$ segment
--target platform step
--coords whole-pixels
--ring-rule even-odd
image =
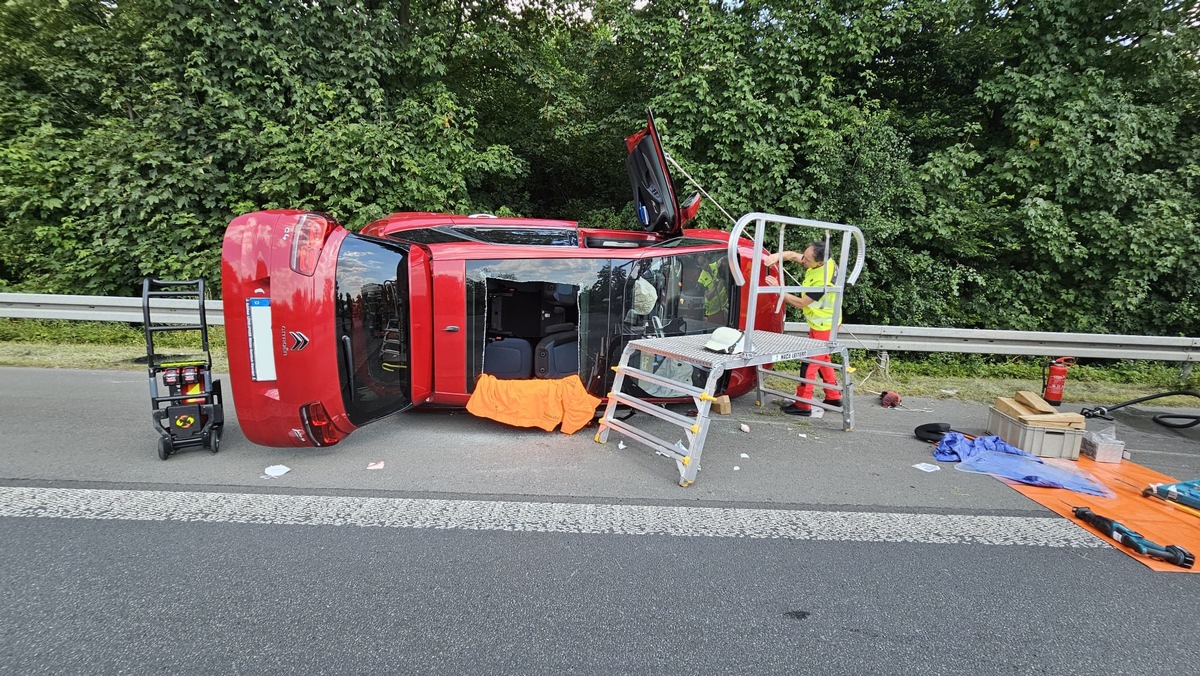
[[[620,433],[651,448],[660,454],[679,460],[689,457],[679,452],[676,444],[667,442],[654,435],[634,427],[620,420],[613,419],[611,420],[601,420],[600,426],[607,427]]]
[[[621,393],[610,395],[611,399],[658,418],[695,433],[699,431],[699,423],[698,418],[688,417],[657,405],[651,404],[630,395]]]

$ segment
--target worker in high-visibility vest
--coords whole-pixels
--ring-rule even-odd
[[[833,286],[836,269],[834,262],[829,260],[825,243],[820,241],[809,244],[800,255],[793,251],[785,251],[780,254],[771,254],[764,259],[764,264],[769,268],[779,262],[781,255],[783,261],[800,263],[805,269],[805,274],[800,286],[809,287]],[[809,338],[827,342],[830,338],[837,299],[834,292],[807,292],[800,296],[785,293],[785,304],[801,310],[809,327]],[[819,375],[821,381],[829,385],[836,385],[836,376],[832,366],[806,363],[802,369],[802,378],[815,381]],[[812,416],[810,404],[793,402],[782,408],[783,412],[790,415]],[[834,407],[842,407],[840,390],[824,387],[824,404]],[[797,386],[796,393],[799,398],[812,400],[814,387],[811,383],[802,383]],[[780,285],[780,281],[773,276],[767,275],[766,284],[774,286]],[[828,353],[812,359],[830,364]]]
[[[701,269],[697,282],[704,290],[704,312],[706,322],[720,324],[725,324],[729,304],[728,285],[721,273],[721,266],[725,263],[723,259],[713,261]]]

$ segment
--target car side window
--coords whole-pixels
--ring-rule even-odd
[[[608,303],[592,299],[597,293],[606,294],[610,288],[605,278],[609,260],[588,258],[563,258],[559,259],[506,259],[466,261],[466,390],[472,392],[479,375],[485,372],[505,378],[551,377],[562,373],[561,358],[557,368],[537,371],[537,349],[548,339],[557,339],[553,346],[561,356],[575,349],[582,372],[588,351],[587,338],[599,325],[601,334],[608,334]],[[506,361],[502,368],[497,368],[496,360],[502,352]],[[527,351],[529,355],[527,365],[521,356]],[[504,351],[496,349],[501,340]]]
[[[480,373],[489,372],[512,378],[545,377],[532,365],[521,364],[519,355],[527,349],[531,360],[536,360],[538,348],[548,338],[575,331],[579,376],[592,395],[604,396],[616,375],[611,370],[629,340],[651,336],[707,333],[725,324],[731,312],[732,282],[723,251],[712,250],[694,253],[645,256],[634,259],[597,259],[587,258],[478,260],[466,262],[466,391],[471,392]],[[505,348],[507,362],[502,370],[487,362],[488,346]]]

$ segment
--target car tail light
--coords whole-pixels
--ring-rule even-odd
[[[317,446],[326,446],[336,444],[339,440],[338,434],[324,406],[319,402],[311,402],[301,407],[300,412],[304,427],[309,436]]]
[[[304,214],[297,221],[291,249],[290,266],[293,271],[311,277],[315,271],[318,259],[326,238],[333,226],[332,220],[317,214]]]
[[[173,369],[164,369],[162,376],[164,385],[171,386],[177,384],[179,379],[179,370],[171,368]]]
[[[197,369],[193,367],[187,367],[181,370],[182,381],[186,384],[194,384],[198,382],[198,376]]]
[[[681,214],[680,223],[685,225],[695,219],[699,210],[701,202],[701,197],[699,191],[688,197],[680,206]]]

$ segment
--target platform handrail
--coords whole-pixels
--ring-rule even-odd
[[[846,278],[846,284],[853,285],[857,280],[865,263],[865,241],[860,229],[855,226],[758,212],[753,212],[745,215],[737,221],[731,233],[727,247],[727,258],[736,286],[744,285],[746,281],[740,270],[738,250],[743,231],[749,223],[760,220],[778,223],[785,225],[797,225],[848,232],[853,236],[857,246],[857,254],[854,268]]]
[[[727,246],[727,258],[735,284],[749,286],[744,329],[745,337],[744,348],[748,353],[754,350],[752,338],[755,328],[759,295],[774,294],[777,299],[776,312],[781,312],[786,294],[817,292],[829,294],[836,299],[833,306],[832,325],[828,338],[831,344],[835,343],[842,316],[842,305],[845,287],[856,282],[865,262],[865,243],[860,230],[856,226],[780,215],[752,212],[744,216],[735,224]],[[787,284],[784,279],[783,258],[785,231],[788,224],[821,229],[825,234],[825,259],[830,258],[830,231],[841,232],[842,236],[834,269],[833,279],[826,278],[820,287]],[[778,225],[779,244],[777,264],[779,268],[779,285],[767,287],[761,286],[760,281],[765,232],[768,223]],[[750,270],[751,279],[747,282],[741,271],[739,261],[739,244],[746,226],[751,222],[755,224]],[[852,241],[858,243],[856,261],[851,274],[846,272]]]

